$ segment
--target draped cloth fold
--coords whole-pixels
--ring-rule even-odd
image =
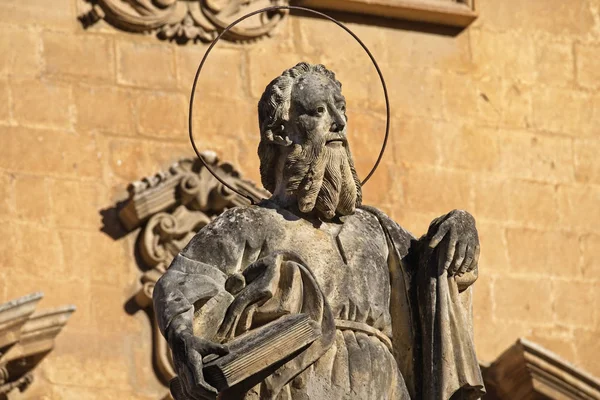
[[[471,288],[462,289],[476,280],[476,272],[465,278],[449,277],[447,271],[438,262],[438,253],[444,246],[433,249],[422,243],[380,211],[372,207],[362,207],[377,217],[389,240],[391,249],[390,275],[392,279],[392,291],[401,291],[402,295],[396,292],[396,299],[400,299],[404,306],[392,305],[392,318],[394,330],[398,327],[405,331],[401,334],[394,332],[395,355],[400,369],[413,398],[428,400],[465,400],[478,399],[485,394],[485,387],[475,352],[472,329]]]
[[[304,313],[319,324],[321,328],[321,336],[314,342],[294,357],[256,377],[251,382],[261,381],[261,399],[275,399],[284,386],[320,358],[334,343],[336,330],[333,315],[327,302],[307,264],[292,252],[278,252],[251,263],[242,273],[245,281],[245,286],[235,294],[235,298],[228,308],[218,333],[211,339],[225,342],[250,330],[277,319],[283,315],[298,313]],[[221,398],[236,398],[248,389],[249,381],[239,387],[235,387],[223,393]],[[195,332],[200,336],[206,337],[206,332]]]
[[[467,400],[478,399],[485,394],[483,380],[475,352],[472,331],[471,288],[466,289],[463,293],[459,293],[459,288],[456,278],[450,277],[437,256],[438,249],[433,250],[426,246],[422,246],[426,248],[421,255],[417,277],[417,286],[422,339],[421,343],[422,365],[422,381],[427,382],[422,388],[423,399],[439,400],[456,399]]]

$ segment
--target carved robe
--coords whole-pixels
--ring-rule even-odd
[[[287,313],[305,312],[321,324],[323,337],[294,358],[253,381],[225,393],[222,398],[265,399],[474,399],[483,395],[483,383],[475,355],[471,336],[470,289],[458,292],[477,276],[465,277],[461,284],[434,265],[435,254],[422,249],[412,236],[378,210],[366,207],[338,222],[312,223],[266,200],[261,205],[236,208],[227,211],[199,232],[177,257],[155,288],[154,299],[159,325],[164,335],[173,317],[183,313],[194,313],[194,332],[211,340],[225,341]]]

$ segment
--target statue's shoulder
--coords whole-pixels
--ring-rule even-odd
[[[219,251],[228,251],[227,246],[231,251],[234,243],[246,243],[244,242],[260,243],[265,236],[270,226],[268,213],[264,209],[257,205],[249,205],[234,207],[226,210],[201,229],[191,240],[183,251],[184,254],[190,254],[190,258],[197,258],[200,254],[204,254],[208,252],[207,247],[214,247]],[[223,247],[224,242],[228,245]]]
[[[401,255],[407,254],[412,241],[416,240],[414,236],[382,211],[374,207],[362,205],[357,211],[371,216],[371,218],[375,218],[381,226],[388,237],[394,244],[395,247],[397,248]]]
[[[238,206],[226,210],[213,220],[207,227],[217,230],[221,230],[225,228],[233,228],[238,229],[249,226],[256,226],[257,223],[262,223],[269,219],[274,212],[271,210],[260,205],[249,205],[245,206]]]

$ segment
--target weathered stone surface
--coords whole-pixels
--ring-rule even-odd
[[[590,2],[583,0],[574,0],[570,3],[566,3],[559,0],[550,0],[543,3],[537,2],[522,2],[518,0],[507,0],[499,4],[481,4],[480,12],[488,17],[478,20],[478,25],[501,31],[516,31],[523,36],[536,32],[540,32],[558,36],[577,35],[584,37],[591,32],[594,26],[594,12]]]
[[[70,130],[73,115],[72,98],[72,91],[70,86],[65,84],[51,81],[26,80],[24,81],[15,81],[11,82],[11,93],[13,101],[13,118],[23,125],[28,125],[50,127],[57,129]]]
[[[533,123],[535,127],[541,130],[572,136],[578,136],[589,135],[593,130],[595,112],[594,99],[590,93],[579,90],[547,87],[534,90],[533,101]],[[561,112],[556,112],[556,104],[561,104]]]
[[[495,132],[485,129],[478,128],[468,125],[462,125],[453,129],[449,128],[444,134],[444,143],[442,146],[442,156],[443,164],[451,168],[468,170],[489,171],[497,170],[500,162],[500,152]]]
[[[581,231],[600,232],[600,214],[596,213],[582,212],[584,210],[593,210],[597,205],[600,198],[600,188],[593,185],[577,185],[565,186],[567,185],[558,187],[558,205],[561,221],[564,225]]]
[[[25,25],[39,25],[54,30],[62,30],[72,32],[77,26],[76,16],[74,10],[73,2],[66,0],[58,0],[50,4],[44,0],[9,0],[3,2],[0,6],[0,21],[13,24],[17,21]]]
[[[96,85],[78,85],[74,87],[74,97],[77,109],[77,128],[83,131],[93,130],[126,136],[135,136],[134,110],[133,106],[134,92],[130,89],[117,88],[112,86]]]
[[[159,44],[137,43],[133,43],[121,40],[116,42],[117,74],[117,82],[121,84],[133,86],[157,88],[172,88],[176,87],[177,77],[175,63],[175,49],[170,47],[166,47]]]
[[[506,279],[552,275],[552,281],[598,283],[598,185],[597,131],[600,124],[600,98],[596,93],[594,53],[600,36],[594,21],[598,6],[589,0],[561,0],[478,2],[480,17],[456,37],[436,27],[344,14],[336,14],[366,41],[381,65],[392,97],[391,142],[381,167],[365,188],[365,198],[416,234],[426,231],[432,217],[462,204],[461,197],[470,192],[466,206],[478,217],[483,285],[489,284],[491,275],[499,284]],[[136,233],[116,241],[98,228],[102,224],[120,233],[117,223],[99,212],[125,198],[128,182],[168,168],[171,163],[193,155],[185,136],[172,135],[168,140],[138,135],[134,105],[139,97],[166,94],[188,98],[190,77],[207,46],[200,43],[183,45],[120,31],[102,21],[85,31],[76,17],[90,9],[90,3],[82,0],[0,0],[0,90],[0,275],[0,302],[33,291],[45,289],[44,305],[73,302],[87,313],[76,313],[66,330],[93,332],[90,292],[95,285],[129,288],[131,297],[140,289],[134,252]],[[253,43],[220,42],[208,61],[223,68],[201,76],[194,118],[199,148],[216,150],[222,159],[238,166],[245,176],[259,183],[255,105],[268,81],[299,59],[349,62],[344,73],[369,71],[367,58],[336,26],[296,13],[283,22],[276,36]],[[536,341],[580,367],[600,376],[596,346],[600,328],[573,326],[572,316],[554,314],[554,323],[528,318],[513,323],[497,317],[498,304],[491,315],[475,315],[475,341],[481,361],[492,361],[521,335]],[[124,352],[114,357],[136,375],[127,389],[98,388],[102,381],[84,375],[76,386],[58,385],[36,375],[30,398],[162,398],[167,390],[149,370],[132,364],[132,353]],[[354,144],[357,138],[370,149],[377,146],[383,97],[371,71],[368,86],[343,81],[350,110],[362,114],[350,121],[349,130],[361,123],[363,130],[350,132]],[[94,204],[88,195],[79,202],[74,194],[66,193],[57,212],[63,217],[73,207],[86,226],[55,225],[54,206],[37,198],[45,191],[16,181],[52,183],[56,180],[72,182],[64,188],[103,187]],[[135,337],[112,336],[117,346],[152,348],[151,335],[141,329],[150,327],[144,313],[136,313]],[[508,262],[507,231],[528,259],[547,260],[533,264],[537,272]],[[22,256],[19,241],[27,234],[41,243],[34,250],[49,257],[47,263]],[[104,44],[114,42],[114,81],[97,65],[88,65],[90,58],[111,56]],[[371,168],[371,154],[353,145],[359,177]],[[545,239],[565,251],[557,259],[566,262],[562,269],[540,252],[557,253],[538,242]],[[520,295],[520,287],[507,284],[502,292],[491,290],[491,301]],[[490,150],[478,136],[495,141],[499,154],[496,165],[481,156]],[[90,67],[78,71],[64,61],[81,51],[81,43],[96,44],[72,64]],[[475,154],[452,153],[447,141],[456,137]],[[597,303],[586,303],[576,311],[578,315],[593,315]],[[58,338],[55,354],[61,353],[63,343],[84,338]],[[114,302],[102,314],[126,312]],[[314,59],[303,53],[308,44],[315,49]],[[40,81],[58,89],[58,94],[44,90]],[[90,353],[73,351],[73,358],[85,358]],[[553,210],[551,189],[554,185],[557,204]],[[475,134],[458,135],[465,125]],[[581,265],[574,258],[579,240]],[[556,296],[557,285],[552,285],[547,296]],[[183,110],[168,110],[175,115],[188,112],[185,104]],[[63,53],[52,51],[72,43]],[[520,251],[511,248],[511,258]],[[207,93],[222,88],[224,93]]]
[[[536,48],[536,59],[537,81],[541,83],[550,82],[554,85],[558,85],[565,86],[573,83],[575,76],[574,66],[575,64],[574,58],[573,43],[566,41],[555,42],[553,41],[542,41]]]
[[[594,328],[595,324],[598,319],[598,306],[596,294],[598,285],[594,282],[571,282],[557,281],[553,284],[556,285],[555,310],[557,320],[562,321],[572,326]],[[583,314],[578,311],[587,304],[591,304],[595,306],[591,314]]]
[[[559,227],[559,215],[557,207],[557,190],[554,185],[542,183],[525,181],[510,181],[508,185],[509,191],[509,198],[506,200],[509,208],[509,219],[524,225],[537,226],[546,228]]]
[[[511,197],[512,187],[511,182],[504,179],[491,179],[474,180],[473,184],[474,210],[480,219],[500,221],[504,222],[510,219],[511,205],[512,195]],[[490,245],[497,248],[498,243]],[[501,249],[505,246],[501,244]]]
[[[577,234],[569,232],[557,232],[518,228],[508,229],[506,233],[508,253],[510,258],[510,270],[531,274],[577,278],[581,276],[579,242]],[[528,244],[523,247],[523,243]]]
[[[31,77],[38,76],[42,70],[41,39],[39,36],[23,27],[1,24],[0,27],[0,76],[21,77]]]
[[[585,278],[592,279],[597,279],[600,275],[600,264],[596,260],[596,255],[600,249],[600,235],[588,234],[582,238],[583,263],[583,274]]]
[[[100,218],[96,210],[101,207],[101,200],[106,197],[105,189],[96,183],[92,182],[84,182],[61,180],[55,180],[50,183],[50,194],[49,198],[52,206],[52,214],[55,219],[55,225],[59,227],[70,228],[89,229],[91,230],[100,228]],[[76,202],[72,201],[75,198],[80,200]]]
[[[187,128],[186,107],[188,102],[186,98],[183,94],[160,93],[150,94],[143,92],[138,95],[135,104],[135,114],[137,118],[137,126],[139,131],[142,135],[166,139],[185,139]]]
[[[15,194],[15,207],[17,217],[27,220],[44,223],[48,224],[51,220],[52,215],[51,210],[51,203],[48,201],[50,196],[50,180],[44,177],[30,176],[20,176],[14,180],[14,185],[13,189]]]
[[[502,144],[500,151],[501,163],[497,171],[507,177],[551,183],[566,182],[571,182],[573,178],[572,142],[569,138],[539,134],[518,130],[502,130],[497,133]]]
[[[597,357],[588,357],[589,353],[597,354],[600,350],[600,343],[597,339],[597,331],[582,329],[576,329],[574,333],[576,349],[578,356],[578,362],[583,368],[596,376],[600,375],[600,363]]]
[[[496,307],[496,316],[501,320],[505,320],[514,322],[523,321],[530,321],[535,323],[551,325],[553,319],[553,304],[551,298],[545,296],[545,301],[540,301],[540,294],[547,294],[552,292],[552,282],[546,278],[521,278],[505,277],[495,282],[494,291],[494,295]],[[504,295],[510,293],[514,294],[510,296]]]
[[[459,209],[470,208],[472,196],[471,195],[471,187],[469,175],[463,172],[457,172],[449,170],[420,168],[419,170],[414,169],[408,170],[404,179],[404,194],[407,206],[414,210],[430,213],[432,216],[440,212],[442,207],[447,207]],[[450,181],[454,183],[451,185],[446,185]]]
[[[471,337],[470,286],[476,279],[480,244],[473,216],[457,209],[433,221],[427,233],[418,241],[375,208],[360,208],[362,190],[354,168],[347,137],[346,103],[334,74],[321,65],[300,63],[269,83],[259,103],[261,182],[274,195],[257,205],[232,208],[199,231],[174,259],[153,289],[154,307],[159,328],[172,349],[174,370],[180,376],[171,382],[171,394],[178,400],[188,399],[192,395],[214,397],[219,390],[225,396],[271,398],[285,392],[297,399],[328,397],[366,399],[450,398],[454,396],[481,397],[484,388]],[[179,237],[177,216],[173,215],[168,229],[172,237]],[[235,368],[236,352],[245,350],[248,360]],[[234,385],[240,382],[260,383],[258,392]],[[311,373],[304,373],[302,385],[296,384],[295,377],[312,364]],[[306,323],[288,329],[286,323],[296,318]],[[211,354],[224,357],[213,362],[201,359]],[[422,356],[423,370],[409,361]],[[273,335],[273,341],[264,344],[260,338]],[[156,259],[146,250],[141,253],[150,261]],[[253,329],[265,329],[269,333],[257,334]],[[417,291],[416,298],[410,296],[410,288]],[[308,345],[301,353],[293,353],[302,346]]]
[[[102,169],[102,155],[95,136],[44,129],[36,129],[21,127],[0,127],[4,149],[3,155],[0,159],[0,167],[13,171],[38,174],[46,174],[50,176],[75,177],[83,178],[100,177]],[[70,160],[66,164],[65,159]]]
[[[114,44],[112,39],[96,36],[75,36],[65,33],[48,32],[42,35],[45,64],[45,73],[52,75],[69,75],[77,77],[88,77],[94,79],[109,81],[115,81],[115,65]]]
[[[500,33],[487,30],[488,29],[473,29],[470,33],[471,38],[474,63],[481,74],[493,76],[504,76],[520,82],[533,82],[535,79],[535,47],[534,43],[530,37],[514,31]],[[517,40],[519,45],[515,46]]]
[[[596,156],[600,151],[600,140],[596,139],[584,139],[580,140],[575,140],[573,146],[574,153],[575,179],[579,182],[589,184],[600,184],[600,166],[597,162]]]
[[[507,276],[510,275],[510,262],[507,249],[507,244],[505,228],[501,223],[487,223],[483,222],[478,224],[478,230],[481,242],[485,244],[481,250],[481,263],[485,265],[490,270],[490,274]],[[487,316],[487,318],[492,318],[495,314]]]
[[[197,96],[201,102],[207,95],[228,97],[242,95],[247,89],[247,82],[244,82],[243,77],[242,70],[246,64],[243,61],[244,53],[239,49],[217,48],[211,54],[204,65],[203,70],[198,82]],[[181,47],[177,48],[178,83],[180,88],[185,92],[189,91],[194,79],[198,66],[204,55],[204,48],[193,47]]]
[[[10,122],[11,116],[11,110],[10,91],[8,81],[4,79],[0,79],[0,123],[6,124]]]
[[[575,45],[575,54],[577,69],[577,79],[579,84],[584,87],[592,89],[596,89],[600,87],[600,64],[597,55],[600,50],[600,46],[596,44],[588,45],[590,44],[578,44]]]

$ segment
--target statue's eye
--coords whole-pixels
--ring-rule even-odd
[[[343,103],[342,105],[338,106],[338,108],[341,112],[345,112],[346,111],[346,107]]]
[[[323,106],[319,106],[317,109],[317,113],[319,114],[323,114],[325,112],[325,108]]]

